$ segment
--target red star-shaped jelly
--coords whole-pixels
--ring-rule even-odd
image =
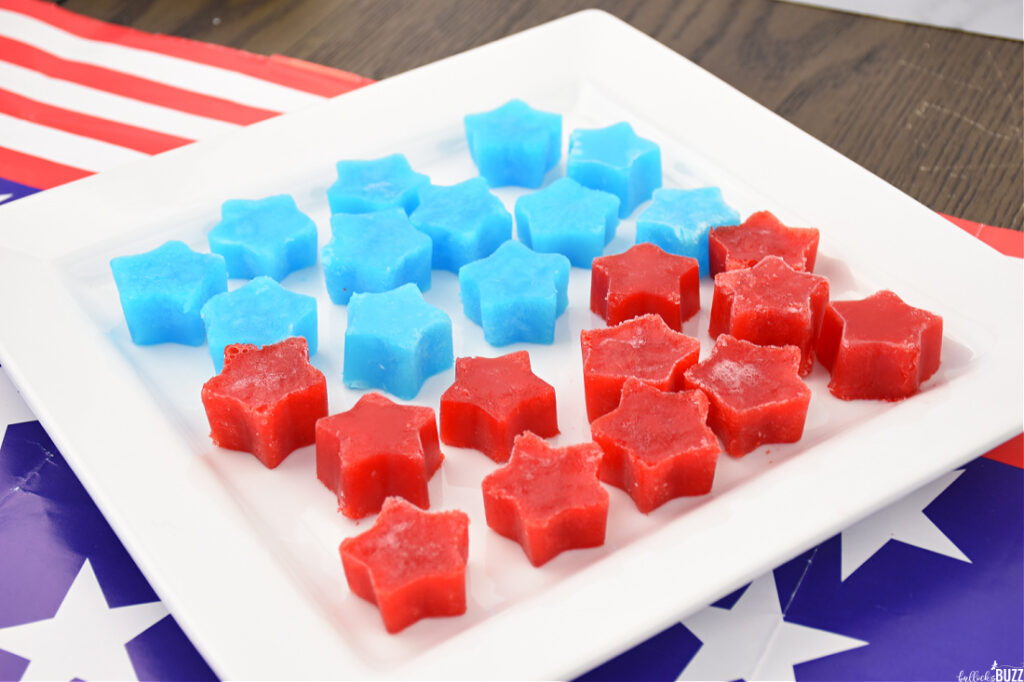
[[[347,581],[351,590],[358,596],[378,605],[387,632],[395,633],[423,618],[464,614],[466,609],[465,574],[468,552],[468,515],[458,510],[429,513],[400,498],[390,497],[384,503],[380,514],[371,528],[362,534],[343,540],[339,549]]]
[[[813,351],[829,296],[828,278],[795,270],[779,257],[767,256],[751,268],[724,272],[715,276],[715,286],[710,316],[709,333],[714,339],[724,333],[761,345],[793,345],[799,347],[801,354],[800,374],[805,377],[812,370],[814,357]]]
[[[660,316],[647,314],[612,327],[581,331],[581,339],[585,395],[588,418],[590,422],[618,406],[622,386],[628,377],[633,377],[664,391],[680,390],[683,386],[683,371],[698,361],[700,345],[698,340],[670,329]]]
[[[619,407],[593,422],[591,428],[594,440],[604,452],[600,470],[600,479],[625,490],[641,512],[648,513],[671,499],[683,496],[707,494],[711,489],[720,446],[716,437],[707,424],[709,405],[707,397],[700,391],[664,392],[634,379],[628,379],[624,385]]]
[[[709,262],[711,274],[750,267],[768,255],[779,256],[795,270],[813,272],[819,240],[819,231],[815,228],[787,227],[770,212],[762,211],[753,214],[740,225],[724,226],[712,229],[709,235]]]
[[[318,420],[316,427],[316,466],[318,479],[337,494],[340,511],[349,518],[359,518],[378,512],[387,496],[400,496],[423,508],[429,507],[427,483],[442,461],[434,412],[432,408],[397,404],[379,393],[368,393],[361,398],[351,410]]]
[[[685,387],[701,389],[707,396],[710,404],[708,424],[723,443],[725,451],[734,456],[742,456],[764,443],[796,442],[801,438],[812,391],[799,378],[800,351],[794,346],[761,346],[724,334],[719,336],[708,358],[685,372]]]
[[[660,315],[670,328],[681,332],[682,323],[699,311],[699,272],[697,259],[670,254],[653,243],[639,243],[623,253],[597,258],[592,262],[591,310],[605,320],[608,325],[614,325],[628,319],[649,313]]]
[[[528,432],[517,437],[509,463],[485,477],[482,486],[487,524],[498,533],[519,542],[533,566],[540,566],[565,550],[599,546],[604,543],[610,496],[598,481],[598,469],[602,454],[600,449],[594,442],[559,448],[552,447],[537,435]]]
[[[252,452],[267,468],[276,468],[294,449],[314,443],[316,421],[328,413],[328,402],[326,380],[323,374],[309,363],[307,341],[301,337],[293,337],[277,343],[260,347],[250,344],[232,344],[225,349],[223,370],[204,384],[201,395],[211,429],[213,443],[225,448]]]
[[[510,455],[515,437],[527,429],[543,437],[558,435],[555,388],[532,373],[528,351],[519,351],[496,358],[470,357],[456,359],[456,380],[440,398],[440,433],[442,441],[449,445],[478,449],[497,462],[506,462]]]
[[[933,375],[939,367],[942,341],[942,318],[927,311],[909,306],[891,291],[883,290],[861,300],[831,302],[826,310],[817,344],[818,359],[831,372],[830,391],[839,398],[898,400],[917,393],[921,383]]]

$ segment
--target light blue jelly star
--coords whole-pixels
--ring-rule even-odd
[[[381,388],[402,399],[413,399],[427,378],[452,366],[454,362],[451,319],[445,312],[426,303],[416,285],[409,283],[384,293],[358,293],[353,295],[348,306],[348,325],[345,333],[343,383],[350,388]]]
[[[224,348],[233,343],[250,343],[260,347],[295,336],[305,337],[311,357],[317,350],[317,311],[315,298],[289,291],[269,277],[257,277],[236,290],[214,296],[202,308],[201,313],[214,366],[219,374],[223,365]]]
[[[131,338],[135,344],[144,345],[172,342],[195,346],[201,345],[207,336],[199,313],[202,307],[212,296],[227,291],[227,273],[223,257],[218,255],[196,253],[181,241],[170,241],[147,253],[113,258],[110,264]]]
[[[419,201],[417,193],[419,188],[429,183],[429,176],[413,171],[404,155],[394,154],[375,160],[347,160],[336,163],[338,180],[327,189],[327,196],[332,213],[364,213],[395,207],[402,207],[408,215],[415,209]]]
[[[353,293],[388,291],[406,283],[415,283],[422,292],[428,290],[431,282],[431,238],[413,227],[404,211],[398,207],[376,212],[361,214],[335,214],[331,219],[333,238],[322,250],[322,262],[327,290],[332,301],[337,304],[347,304]]]
[[[222,207],[222,220],[207,234],[211,251],[224,256],[229,276],[233,278],[248,278],[267,276],[280,281],[293,271],[316,264],[317,251],[317,231],[314,221],[298,209],[291,195],[277,195],[258,200],[227,200]]]
[[[485,339],[493,346],[502,346],[517,342],[553,343],[556,318],[564,312],[568,304],[567,288],[570,265],[569,260],[561,254],[537,254],[519,241],[506,241],[489,257],[465,266],[459,271],[460,295],[466,317],[483,327]]]
[[[587,189],[571,178],[560,178],[544,189],[517,199],[515,213],[519,240],[537,252],[562,254],[568,257],[572,265],[589,269],[593,259],[602,255],[603,249],[614,237],[618,221],[619,198],[604,191]]]
[[[701,277],[709,273],[708,251],[709,232],[712,227],[740,224],[741,218],[739,213],[724,202],[720,189],[715,186],[690,190],[661,189],[654,193],[654,201],[637,217],[636,243],[650,242],[659,246],[668,253],[697,258]]]
[[[500,200],[489,191],[486,181],[479,177],[451,186],[428,185],[420,189],[420,204],[410,216],[413,226],[428,235],[433,241],[432,268],[457,272],[463,265],[490,255],[500,244],[511,238],[513,219]]]
[[[534,188],[540,187],[547,171],[554,167],[560,158],[562,122],[562,115],[536,110],[521,100],[515,99],[492,111],[464,116],[464,121],[470,153],[481,174],[492,187],[515,185]]]
[[[577,129],[570,136],[567,164],[567,175],[586,187],[611,193],[620,198],[619,217],[624,218],[632,213],[636,206],[650,198],[652,192],[662,184],[661,158],[659,146],[649,140],[638,137],[628,123],[623,122],[601,129]]]

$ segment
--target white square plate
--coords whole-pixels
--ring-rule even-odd
[[[219,675],[229,678],[562,678],[584,671],[931,479],[972,458],[1021,429],[1022,266],[991,251],[917,203],[648,37],[604,13],[587,11],[381,82],[330,102],[15,202],[0,211],[0,359],[150,581]],[[475,176],[462,131],[462,115],[495,107],[514,96],[563,115],[565,131],[629,120],[640,134],[662,145],[666,187],[718,185],[741,214],[768,208],[789,224],[818,226],[822,232],[818,271],[830,277],[834,298],[860,297],[885,287],[945,318],[943,366],[921,394],[898,404],[833,399],[820,366],[807,380],[814,393],[804,439],[795,445],[762,447],[741,460],[722,455],[712,495],[671,502],[646,517],[614,488],[605,547],[565,553],[540,569],[531,568],[517,545],[487,530],[478,485],[494,465],[477,452],[445,447],[447,460],[430,485],[432,509],[463,508],[471,517],[468,614],[460,618],[424,620],[398,635],[386,635],[374,608],[348,592],[336,551],[341,538],[366,529],[338,515],[334,498],[314,479],[312,446],[296,452],[276,471],[267,471],[250,456],[212,447],[198,396],[213,369],[206,348],[131,345],[107,264],[111,256],[141,252],[176,237],[201,250],[223,200],[290,192],[318,223],[322,244],[330,236],[324,190],[334,179],[334,161],[403,152],[439,185]],[[557,386],[561,445],[590,439],[583,405],[579,330],[604,324],[588,311],[589,270],[572,270],[569,311],[558,321],[555,344],[491,348],[460,310],[456,277],[439,271],[426,298],[453,317],[456,355],[496,355],[527,347],[538,375]],[[332,413],[348,409],[360,395],[340,384],[345,308],[329,304],[318,267],[291,274],[284,285],[319,299],[320,349],[313,361],[328,375]],[[434,407],[454,376],[452,369],[430,379],[414,402]],[[706,331],[710,286],[704,284],[702,313],[683,328],[710,347]],[[607,253],[625,250],[633,241],[634,221],[626,220]],[[510,208],[521,189],[497,191]]]

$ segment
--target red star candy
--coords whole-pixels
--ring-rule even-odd
[[[815,228],[805,228],[787,227],[768,211],[762,211],[753,214],[740,225],[725,226],[712,229],[709,235],[709,263],[712,276],[726,271],[751,267],[767,255],[779,256],[797,271],[813,272],[819,240],[819,231]]]
[[[349,518],[359,518],[379,511],[386,497],[398,495],[423,508],[429,507],[427,482],[442,462],[434,413],[432,408],[397,404],[379,393],[367,393],[349,411],[321,419],[316,426],[316,466],[318,479],[337,494],[340,511]]]
[[[401,498],[387,498],[373,526],[365,533],[343,540],[339,549],[349,587],[358,596],[378,605],[387,632],[394,633],[425,617],[450,616],[466,613],[465,572],[468,555],[468,516],[461,511],[425,512]]]
[[[553,387],[536,376],[531,370],[528,351],[519,351],[496,358],[473,357],[456,359],[456,381],[442,395],[440,403],[440,435],[444,444],[478,449],[497,462],[508,461],[516,435],[528,430],[544,437],[558,435],[555,392]]]

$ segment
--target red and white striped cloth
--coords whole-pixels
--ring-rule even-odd
[[[0,178],[38,191],[314,103],[373,82],[357,75],[277,55],[268,57],[171,36],[151,34],[81,16],[40,0],[0,0]]]

